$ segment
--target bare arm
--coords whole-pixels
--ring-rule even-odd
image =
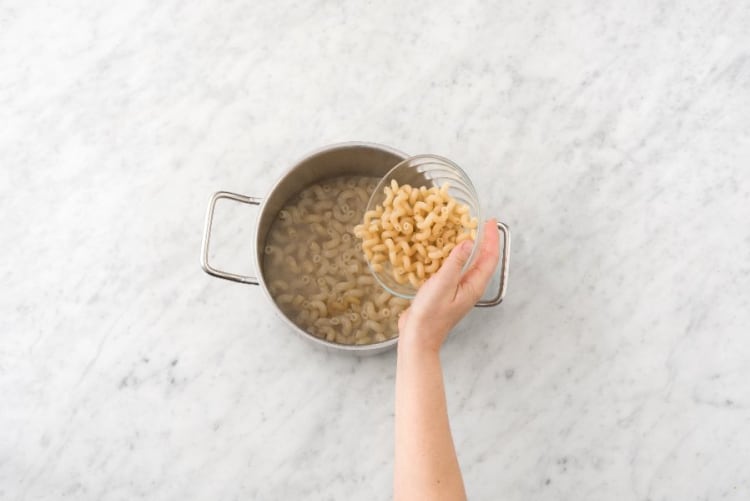
[[[438,353],[399,347],[397,368],[396,411],[396,433],[395,482],[394,497],[396,501],[425,499],[444,500],[465,500],[464,486],[452,438],[448,419],[441,366]]]
[[[498,246],[499,236],[494,221],[489,221],[485,227],[485,236],[480,255],[475,264],[462,277],[461,270],[469,256],[471,244],[465,243],[456,247],[438,273],[422,286],[412,305],[399,320],[400,339],[399,343],[396,380],[395,465],[394,482],[394,497],[396,501],[423,500],[466,500],[465,490],[450,430],[439,351],[450,330],[473,306],[480,297],[493,273],[498,259]]]

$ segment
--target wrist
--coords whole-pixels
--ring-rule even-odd
[[[397,347],[398,355],[411,355],[416,354],[430,356],[439,356],[440,349],[442,344],[442,338],[435,333],[427,333],[412,327],[406,327],[399,335],[399,341]]]

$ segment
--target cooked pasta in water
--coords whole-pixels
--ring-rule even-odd
[[[363,223],[355,227],[355,235],[362,240],[361,248],[375,272],[383,272],[385,265],[398,284],[410,283],[414,288],[418,288],[437,271],[455,246],[467,239],[475,240],[478,223],[477,218],[472,217],[467,206],[456,201],[448,192],[450,185],[446,183],[440,187],[413,187],[406,185],[399,186],[393,179],[390,187],[384,187],[385,199],[381,205],[365,213]]]
[[[270,293],[283,312],[302,329],[328,341],[344,344],[368,344],[384,341],[397,335],[397,323],[399,314],[408,307],[410,301],[393,296],[378,285],[369,270],[354,232],[354,226],[362,220],[370,195],[378,182],[378,178],[347,176],[329,179],[306,188],[280,210],[267,235],[263,263],[264,274]]]

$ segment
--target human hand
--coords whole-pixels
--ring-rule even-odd
[[[399,346],[408,346],[437,352],[452,328],[465,316],[481,297],[495,270],[499,257],[499,234],[496,221],[492,219],[485,223],[483,240],[476,260],[462,277],[462,268],[470,257],[473,241],[465,241],[455,247],[438,272],[421,286],[411,305],[399,318]]]

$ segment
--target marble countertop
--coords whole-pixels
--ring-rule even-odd
[[[443,358],[454,438],[471,500],[737,500],[750,498],[750,12],[743,2],[407,2],[88,2],[80,1],[12,3],[0,7],[0,214],[2,218],[0,278],[0,499],[169,500],[391,499],[394,353],[361,359],[319,351],[298,338],[274,315],[259,289],[214,279],[200,271],[198,257],[206,201],[219,188],[262,197],[293,162],[319,146],[352,139],[384,143],[409,153],[439,153],[460,163],[475,180],[485,207],[514,231],[508,296],[500,307],[473,312],[444,347]],[[250,272],[254,210],[223,204],[216,213],[215,263],[231,271]]]

